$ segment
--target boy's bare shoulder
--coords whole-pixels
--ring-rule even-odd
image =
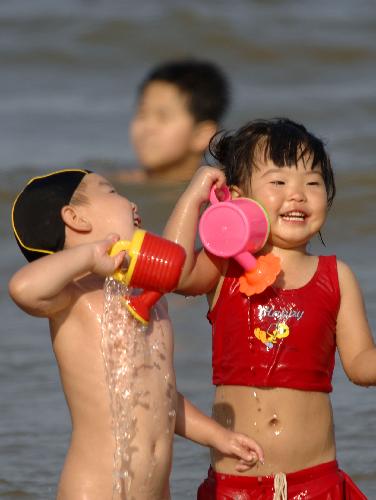
[[[103,309],[104,298],[104,294],[103,290],[104,282],[103,278],[94,275],[90,275],[77,280],[76,280],[69,284],[66,288],[69,289],[70,300],[65,309],[57,312],[57,315],[61,314],[65,315],[76,308],[83,304],[93,312],[96,312],[98,308]]]
[[[63,326],[71,329],[73,324],[85,330],[92,329],[94,325],[98,325],[103,312],[104,303],[103,280],[97,279],[97,277],[92,278],[87,277],[69,284],[71,299],[67,307],[61,309],[52,314],[48,317],[50,324],[52,333],[57,331]]]

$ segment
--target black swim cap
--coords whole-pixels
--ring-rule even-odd
[[[59,250],[63,249],[65,240],[65,225],[61,216],[61,210],[63,206],[68,205],[75,191],[82,180],[90,171],[82,169],[70,169],[58,171],[31,179],[15,200],[12,209],[12,227],[18,244],[23,254],[29,262],[48,254],[54,253]]]

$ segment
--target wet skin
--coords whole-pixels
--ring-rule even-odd
[[[335,459],[335,448],[332,413],[328,394],[324,393],[282,388],[264,388],[237,386],[222,386],[217,388],[213,409],[213,414],[217,421],[238,431],[247,433],[261,442],[265,455],[265,464],[258,463],[256,467],[244,474],[253,476],[272,474],[281,471],[287,473]],[[281,258],[284,269],[274,284],[284,288],[299,288],[309,281],[316,270],[317,258],[307,255],[305,249],[306,244],[321,227],[325,221],[327,210],[326,192],[321,173],[320,168],[313,169],[301,161],[297,166],[278,168],[269,160],[259,164],[252,174],[250,186],[245,193],[260,202],[267,211],[270,222],[270,237],[263,252],[272,251]],[[214,468],[219,472],[236,473],[231,459],[223,458],[213,451],[212,458]],[[220,285],[216,292],[215,300],[219,292]],[[290,260],[293,254],[295,260]]]
[[[261,442],[265,455],[265,464],[258,463],[255,467],[244,474],[253,476],[272,474],[281,471],[288,473],[335,459],[335,445],[332,412],[329,395],[325,393],[283,388],[264,388],[237,386],[222,386],[217,388],[213,409],[213,414],[217,421],[238,431],[247,433]],[[283,271],[278,277],[274,285],[284,288],[299,288],[308,282],[316,271],[317,257],[306,254],[306,245],[324,224],[327,213],[326,191],[320,168],[311,169],[310,164],[300,161],[297,166],[277,168],[270,159],[259,164],[252,174],[250,187],[245,190],[247,195],[259,201],[267,211],[270,222],[270,236],[263,253],[271,251],[280,257]],[[214,468],[219,472],[236,473],[231,459],[223,458],[213,451],[212,457]],[[219,295],[219,284],[213,303]]]
[[[335,449],[332,414],[330,402],[328,394],[323,393],[280,388],[264,388],[237,386],[218,386],[216,392],[213,407],[213,415],[216,420],[226,427],[248,434],[260,442],[264,450],[265,464],[258,463],[254,468],[247,471],[241,475],[257,476],[271,474],[281,471],[288,473],[335,459]],[[212,452],[212,465],[216,471],[232,474],[238,474],[235,469],[236,463],[230,458],[222,457],[216,452]]]
[[[329,393],[273,387],[263,388],[242,385],[234,386],[217,386],[213,409],[214,418],[224,425],[258,440],[264,452],[265,462],[240,474],[259,477],[265,474],[288,473],[333,460],[336,456],[332,412]],[[260,253],[272,252],[280,258],[281,271],[272,287],[296,290],[306,285],[315,274],[319,258],[308,253],[307,246],[311,239],[321,230],[326,218],[328,209],[328,196],[320,166],[312,167],[309,157],[301,158],[296,165],[279,167],[265,157],[261,142],[260,157],[255,153],[254,160],[257,164],[247,176],[243,186],[231,186],[232,197],[247,196],[259,201],[267,211],[270,221],[270,235],[267,243]],[[179,199],[165,229],[164,235],[183,246],[187,253],[187,259],[177,291],[185,295],[196,295],[206,293],[211,310],[216,304],[227,269],[228,261],[211,255],[205,251],[195,252],[195,241],[201,208],[208,200],[213,186],[220,190],[226,180],[222,171],[207,167],[198,170],[188,187]],[[337,259],[337,265],[340,301],[336,325],[336,344],[343,368],[349,379],[359,385],[373,385],[375,381],[375,347],[367,320],[364,303],[359,285],[352,271],[345,263]],[[213,451],[212,464],[218,472],[239,475],[232,459],[224,458]],[[247,331],[238,333],[247,335]]]
[[[93,277],[82,278],[75,285],[75,298],[70,309],[58,314],[51,324],[53,348],[58,364],[64,391],[72,418],[72,437],[58,488],[57,500],[111,500],[112,493],[113,460],[115,445],[111,429],[110,403],[101,348],[101,317],[103,309],[103,280]],[[138,370],[139,386],[148,389],[148,405],[139,405],[134,412],[140,429],[132,443],[134,451],[132,458],[131,474],[137,471],[126,498],[139,500],[169,499],[168,482],[171,465],[172,443],[174,431],[176,399],[174,370],[172,364],[172,333],[166,306],[158,305],[159,321],[153,321],[148,337],[150,343],[157,342],[160,350],[150,350],[150,357]]]
[[[49,315],[52,343],[72,421],[72,437],[58,487],[58,500],[110,500],[112,496],[112,485],[115,445],[112,432],[109,395],[101,346],[101,322],[104,304],[103,278],[91,273],[75,280],[67,286],[67,294],[70,298],[66,306]],[[174,368],[172,363],[173,351],[172,329],[167,312],[167,304],[162,301],[158,304],[157,311],[159,320],[151,321],[147,338],[151,345],[156,342],[164,352],[151,348],[149,358],[144,358],[138,371],[138,388],[148,390],[148,405],[138,405],[133,410],[139,430],[132,441],[131,484],[126,499],[155,500],[169,499],[168,481],[171,465],[171,456],[175,422],[176,397]],[[103,238],[110,228],[123,239],[131,240],[135,227],[141,224],[136,205],[118,193],[107,180],[96,174],[90,174],[86,176],[83,193],[91,202],[76,206],[77,219],[81,225],[78,232],[70,232],[66,228],[66,241],[73,246]]]

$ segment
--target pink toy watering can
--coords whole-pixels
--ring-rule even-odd
[[[270,228],[267,214],[261,205],[255,201],[247,198],[237,198],[232,200],[230,192],[226,185],[222,189],[225,197],[223,201],[218,201],[214,185],[210,194],[211,206],[204,211],[199,224],[199,233],[203,245],[210,253],[223,258],[233,258],[247,271],[255,267],[256,261],[253,255],[263,248],[268,238]]]
[[[211,206],[204,211],[201,217],[199,225],[199,232],[202,243],[205,249],[212,254],[222,258],[233,258],[242,266],[245,271],[244,275],[239,278],[240,291],[248,296],[262,292],[265,288],[273,283],[280,271],[280,263],[279,258],[270,253],[257,258],[253,256],[264,247],[269,236],[270,226],[266,212],[260,204],[253,200],[246,198],[239,198],[231,199],[231,195],[227,186],[221,188],[225,197],[223,201],[219,201],[216,195],[215,186],[213,186],[210,195]]]

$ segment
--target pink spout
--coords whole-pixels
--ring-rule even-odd
[[[243,268],[244,270],[248,271],[253,269],[256,265],[256,260],[254,256],[250,253],[248,251],[237,254],[233,257]]]

